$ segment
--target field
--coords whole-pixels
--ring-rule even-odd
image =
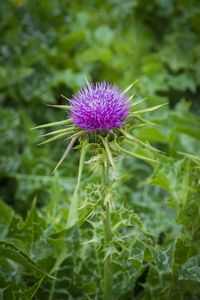
[[[82,0],[5,0],[0,2],[0,115],[1,119],[0,134],[0,300],[83,300],[88,299],[105,300],[200,300],[200,49],[200,4],[198,0],[123,0]],[[90,82],[106,82],[117,85],[120,92],[125,90],[131,106],[128,116],[119,127],[108,129],[104,127],[89,132],[71,121],[71,106],[78,90],[86,86],[90,89]],[[70,142],[68,131],[72,136],[72,149],[57,170],[52,173]],[[37,127],[41,124],[63,121],[54,127]],[[121,112],[111,109],[109,122]],[[53,130],[61,130],[51,135],[43,136]],[[52,141],[37,145],[53,136]]]

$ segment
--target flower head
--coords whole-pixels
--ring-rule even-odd
[[[127,116],[129,111],[130,105],[128,98],[124,91],[120,91],[118,87],[115,85],[110,84],[106,82],[99,82],[95,84],[91,83],[75,94],[71,100],[71,116],[73,120],[74,125],[78,126],[88,132],[96,130],[109,130],[114,128],[123,126],[123,121]]]
[[[56,140],[65,138],[71,139],[63,155],[54,169],[53,174],[57,169],[77,142],[81,150],[80,165],[80,174],[81,174],[86,153],[88,151],[104,160],[105,152],[110,165],[115,169],[114,162],[112,155],[116,155],[122,153],[153,163],[159,162],[147,156],[129,151],[121,146],[127,141],[135,146],[157,152],[159,151],[150,145],[143,142],[131,134],[132,129],[141,125],[142,120],[142,126],[151,123],[140,117],[140,114],[153,111],[167,104],[166,103],[143,109],[135,110],[136,106],[143,102],[146,98],[137,101],[131,106],[130,102],[134,95],[128,97],[127,94],[137,81],[135,81],[122,92],[117,86],[106,82],[90,83],[87,82],[87,86],[78,91],[70,100],[64,96],[63,97],[70,101],[70,105],[50,105],[50,106],[68,111],[70,118],[55,122],[37,126],[35,129],[42,129],[57,126],[63,126],[63,128],[49,132],[42,136],[49,137],[39,145],[45,144]],[[93,131],[98,131],[94,139]],[[126,116],[130,117],[125,122]]]

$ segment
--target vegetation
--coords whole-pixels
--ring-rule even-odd
[[[200,86],[200,1],[172,0],[124,0],[89,1],[49,0],[7,0],[0,3],[0,30],[1,34],[0,57],[0,99],[1,105],[0,152],[0,300],[28,300],[102,299],[103,261],[107,253],[112,257],[113,289],[113,299],[160,300],[197,300],[200,296],[200,221],[200,189],[199,185],[200,167],[200,106],[199,102]],[[41,146],[36,146],[41,140],[38,135],[47,133],[45,129],[34,131],[30,129],[39,124],[63,120],[67,115],[66,111],[53,109],[46,104],[69,105],[61,95],[70,98],[77,89],[85,85],[84,73],[90,81],[106,81],[117,84],[123,89],[138,78],[134,90],[136,94],[132,102],[145,97],[148,99],[137,106],[141,109],[170,102],[158,110],[146,113],[145,117],[151,124],[132,130],[135,137],[161,150],[164,154],[154,153],[153,158],[158,159],[161,164],[154,164],[121,154],[117,160],[117,175],[111,182],[114,198],[114,208],[111,213],[112,237],[105,253],[102,247],[103,242],[101,169],[97,164],[91,171],[90,160],[86,161],[80,185],[77,210],[78,220],[73,227],[67,226],[69,208],[77,177],[80,152],[78,148],[72,151],[55,174],[51,174],[67,145],[65,139]],[[152,157],[151,150],[131,146],[131,151]]]

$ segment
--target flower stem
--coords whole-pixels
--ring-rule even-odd
[[[110,194],[111,196],[109,189],[110,189],[109,176],[109,169],[108,162],[106,162],[106,163],[103,167],[103,175],[104,195],[104,205],[103,203],[104,211],[104,216],[103,220],[104,224],[103,223],[104,229],[104,251],[105,255],[104,262],[104,272],[103,291],[103,300],[111,300],[112,298],[112,266],[111,255],[107,253],[106,253],[112,238],[111,222],[110,213]]]
[[[85,141],[84,140],[82,146],[81,151],[79,165],[79,169],[78,174],[77,183],[74,190],[74,193],[73,193],[70,205],[69,210],[67,222],[67,227],[69,228],[73,226],[77,223],[78,219],[77,207],[78,203],[78,193],[80,185],[83,168],[86,155],[88,147],[88,143]]]

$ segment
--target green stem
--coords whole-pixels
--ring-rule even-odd
[[[109,170],[108,163],[107,161],[105,166],[104,164],[103,173],[103,183],[105,192],[104,195],[104,206],[103,204],[104,210],[104,219],[103,217],[104,225],[104,248],[105,252],[104,267],[104,271],[103,292],[103,300],[111,300],[112,298],[112,263],[111,256],[110,254],[106,255],[106,251],[109,246],[110,242],[112,238],[111,222],[110,213],[110,207],[109,194],[110,196],[109,189]]]
[[[55,275],[55,279],[52,280],[52,283],[49,296],[48,300],[53,300],[54,296],[54,294],[56,283],[56,279],[58,270],[56,271],[54,277]]]
[[[78,174],[77,183],[74,190],[74,193],[73,193],[70,205],[69,210],[67,222],[67,227],[69,228],[73,226],[77,223],[78,219],[77,205],[78,203],[78,194],[83,168],[84,163],[86,154],[87,153],[88,145],[86,141],[83,141],[82,147],[81,150],[79,165],[79,169]]]

